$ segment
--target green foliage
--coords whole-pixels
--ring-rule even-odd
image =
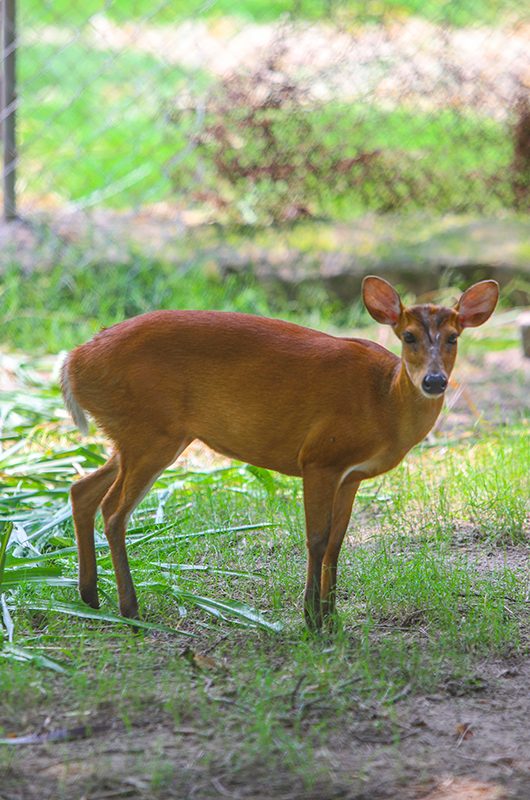
[[[511,182],[511,143],[504,124],[470,114],[448,110],[419,113],[406,110],[384,111],[374,105],[330,103],[310,108],[295,98],[284,99],[278,107],[274,98],[256,102],[252,80],[230,80],[216,88],[202,130],[194,134],[195,118],[189,111],[175,115],[176,129],[196,141],[194,152],[171,171],[176,193],[186,186],[195,187],[195,199],[212,204],[218,217],[226,222],[263,225],[293,220],[307,215],[348,220],[368,210],[384,212],[415,208],[462,212],[470,210],[488,212],[511,206],[514,200]]]
[[[165,66],[156,58],[136,52],[115,53],[111,51],[93,49],[74,42],[63,48],[46,44],[31,44],[21,50],[19,57],[19,80],[22,109],[19,120],[19,136],[22,150],[20,170],[34,194],[58,196],[62,201],[78,201],[82,204],[130,207],[136,202],[147,202],[165,196],[170,188],[170,182],[165,176],[165,166],[186,143],[177,136],[168,137],[164,108],[173,101],[188,74],[175,66]],[[194,76],[195,85],[201,86],[204,79],[198,71]],[[102,111],[109,106],[108,98],[112,99],[112,117]],[[142,99],[138,101],[138,83],[141,79]],[[102,191],[102,174],[105,179]]]
[[[158,24],[174,24],[188,18],[209,19],[224,16],[233,16],[258,22],[268,22],[287,14],[295,18],[313,20],[338,18],[345,23],[374,23],[411,15],[421,16],[438,23],[460,26],[496,22],[511,11],[518,10],[513,0],[461,0],[457,4],[443,0],[325,0],[216,0],[207,4],[202,0],[172,0],[154,8],[151,0],[115,0],[105,4],[104,13],[117,22],[152,19]],[[102,13],[101,0],[86,0],[79,5],[63,0],[43,4],[40,0],[27,0],[21,10],[24,19],[33,23],[70,25],[76,27],[85,23],[92,15]]]
[[[3,422],[4,440],[10,444],[0,455],[2,469],[0,511],[4,526],[0,539],[0,592],[5,592],[8,599],[15,599],[27,589],[50,587],[67,589],[77,586],[74,577],[76,547],[69,546],[72,537],[65,536],[64,524],[70,524],[71,514],[67,492],[78,472],[102,463],[99,447],[39,447],[42,428],[56,422],[57,406],[60,402],[55,391],[42,387],[42,396],[4,392],[0,401]],[[248,604],[232,599],[219,600],[180,587],[171,589],[180,605],[191,604],[216,617],[227,621],[236,620],[246,626],[258,625],[272,631],[278,630],[278,626],[268,621]],[[62,601],[56,597],[54,601],[30,600],[24,603],[25,610],[45,611],[49,609],[72,616],[104,622],[125,623],[122,618],[100,611],[94,611],[77,602]],[[171,540],[231,534],[268,527],[270,523],[256,523],[242,526],[227,526],[212,530],[189,532],[183,537],[173,535],[167,538]],[[129,536],[133,545],[161,536],[160,525],[137,524]],[[166,487],[159,492],[157,519],[163,518],[166,501],[175,492],[176,484],[168,491]],[[131,620],[125,622],[136,627],[174,632],[179,629]],[[198,483],[216,483],[219,476],[206,473],[197,475]],[[148,582],[153,590],[167,593],[167,582],[161,584],[160,579]],[[192,564],[180,564],[179,570],[193,571],[196,567]],[[97,550],[107,550],[107,544],[100,539],[97,543]],[[252,474],[242,470],[240,475],[254,480]],[[241,571],[227,574],[242,575]],[[5,620],[10,618],[6,609]],[[12,535],[16,523],[16,536]],[[108,560],[108,550],[103,560]],[[166,568],[171,574],[171,564]]]
[[[526,479],[530,467],[525,424],[482,436],[470,446],[457,440],[451,445],[423,446],[394,472],[364,484],[355,507],[374,535],[373,544],[342,553],[342,586],[357,586],[351,603],[340,603],[345,627],[360,627],[362,634],[356,658],[372,663],[380,647],[379,626],[412,624],[420,618],[446,654],[494,650],[501,652],[519,642],[519,625],[516,616],[505,619],[506,596],[517,607],[524,591],[524,577],[506,565],[485,574],[457,549],[461,537],[472,531],[472,544],[483,540],[500,549],[525,543],[527,506]],[[299,482],[242,464],[189,473],[177,467],[165,472],[135,514],[128,535],[131,563],[145,611],[145,629],[194,633],[207,630],[213,618],[217,625],[259,626],[271,632],[300,623],[297,609],[304,563],[302,507]],[[40,385],[37,376],[26,369],[32,388],[25,392],[3,393],[0,408],[4,422],[0,513],[5,525],[0,560],[3,567],[2,587],[23,646],[32,614],[44,614],[47,629],[60,636],[56,615],[68,614],[95,625],[116,621],[114,577],[107,544],[98,526],[96,545],[104,609],[95,613],[77,601],[75,588],[76,554],[66,493],[75,476],[102,464],[102,446],[70,443],[57,391]],[[391,646],[386,667],[390,668],[396,649]],[[395,632],[395,645],[399,650],[402,635]]]
[[[0,295],[3,311],[0,339],[10,347],[41,354],[69,349],[89,338],[101,329],[129,317],[157,309],[214,309],[277,316],[316,327],[323,325],[355,325],[363,315],[358,304],[345,309],[317,289],[294,302],[270,292],[252,277],[232,275],[222,279],[211,268],[211,258],[197,255],[200,246],[193,239],[182,243],[183,263],[187,262],[184,255],[189,250],[189,266],[178,266],[165,262],[155,262],[131,253],[128,261],[113,264],[86,262],[83,251],[71,250],[69,262],[50,269],[35,270],[29,281],[20,266],[14,264],[0,280]]]
[[[389,525],[396,526],[406,535],[416,536],[419,529],[429,538],[444,541],[458,535],[458,522],[463,523],[466,530],[476,541],[486,541],[500,547],[524,544],[527,534],[526,523],[528,511],[528,500],[524,492],[513,488],[522,486],[523,475],[530,471],[530,451],[527,445],[527,424],[494,431],[476,441],[453,441],[447,450],[439,453],[433,448],[425,448],[421,458],[415,461],[407,460],[384,480],[392,494],[392,502],[384,505],[382,511]],[[434,470],[439,468],[438,485],[434,487],[423,479],[423,470]],[[400,490],[394,491],[396,480]]]
[[[184,205],[208,202],[220,220],[248,224],[293,220],[308,214],[348,220],[369,209],[384,212],[403,208],[494,212],[514,205],[511,132],[504,123],[461,110],[448,109],[418,112],[403,108],[384,110],[375,104],[331,102],[307,106],[300,98],[272,107],[253,98],[256,76],[212,84],[213,76],[165,64],[155,57],[132,50],[120,52],[96,49],[75,38],[64,47],[31,41],[19,54],[21,113],[19,118],[20,168],[33,196],[51,199],[52,203],[76,202],[81,207],[105,206],[120,209],[174,197]],[[192,86],[194,96],[210,96],[204,120],[194,109],[179,110],[181,96],[187,97]],[[111,117],[100,112],[112,108]]]

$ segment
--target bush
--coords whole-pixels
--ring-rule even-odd
[[[367,211],[389,212],[407,208],[431,209],[441,213],[449,211],[491,213],[514,205],[514,171],[512,142],[506,126],[496,121],[449,109],[423,114],[403,108],[384,110],[378,107],[334,102],[317,104],[303,84],[290,81],[271,61],[251,74],[233,76],[216,84],[204,99],[202,124],[197,127],[198,109],[191,102],[169,117],[194,149],[172,169],[171,179],[178,194],[210,207],[219,222],[259,225],[290,222],[305,217],[348,219]]]

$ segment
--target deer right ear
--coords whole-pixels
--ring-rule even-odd
[[[403,308],[399,295],[393,287],[384,279],[374,276],[368,276],[364,278],[362,285],[362,293],[364,302],[367,309],[371,315],[377,322],[394,326],[399,322]]]
[[[480,326],[490,317],[494,310],[499,298],[499,286],[497,282],[493,280],[483,280],[468,288],[462,295],[455,308],[458,314],[458,319],[462,328]]]

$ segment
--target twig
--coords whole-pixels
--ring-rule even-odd
[[[409,681],[397,694],[390,698],[383,701],[385,705],[390,705],[395,703],[399,701],[410,694],[412,690],[412,685]]]
[[[182,735],[183,736],[195,736],[203,738],[211,738],[211,732],[205,732],[199,731],[193,728],[180,727],[173,729],[173,733]]]
[[[137,790],[133,787],[129,787],[127,788],[119,789],[97,794],[91,796],[91,800],[107,800],[111,798],[121,797],[125,797],[129,796]]]
[[[218,792],[220,794],[225,797],[232,798],[236,798],[236,799],[240,798],[240,794],[238,793],[235,794],[230,792],[223,786],[218,778],[215,777],[211,779],[211,783]]]
[[[472,731],[472,727],[471,724],[467,724],[463,729],[460,735],[456,744],[456,747],[459,747],[466,737],[466,735],[470,732],[471,732],[471,736],[473,735]]]
[[[218,639],[208,648],[202,653],[202,655],[206,655],[212,652],[218,645],[224,641],[229,638],[229,634],[225,634]]]
[[[363,736],[353,732],[350,734],[358,741],[362,743],[366,743],[388,745],[392,744],[394,741],[394,737],[390,736],[382,737]],[[402,740],[419,734],[419,731],[410,731],[399,736],[399,739]]]
[[[298,693],[302,684],[305,680],[307,676],[304,674],[300,676],[300,677],[296,683],[294,688],[291,694],[291,700],[290,702],[291,708],[294,712],[296,705],[296,701]]]
[[[216,702],[227,705],[230,705],[240,709],[248,713],[252,712],[251,711],[250,707],[236,701],[223,697],[217,697],[208,695],[209,699],[214,702]]]

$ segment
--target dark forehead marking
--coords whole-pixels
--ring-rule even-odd
[[[409,312],[415,321],[419,322],[425,331],[430,341],[431,339],[431,306],[420,305],[422,306],[415,306],[409,309]]]
[[[454,315],[453,309],[431,305],[419,305],[412,307],[408,310],[412,317],[419,322],[429,335],[434,323],[434,328],[439,328]]]
[[[441,327],[445,322],[449,320],[453,317],[455,313],[453,309],[449,308],[441,307],[437,307],[435,315],[435,320],[437,327]]]

